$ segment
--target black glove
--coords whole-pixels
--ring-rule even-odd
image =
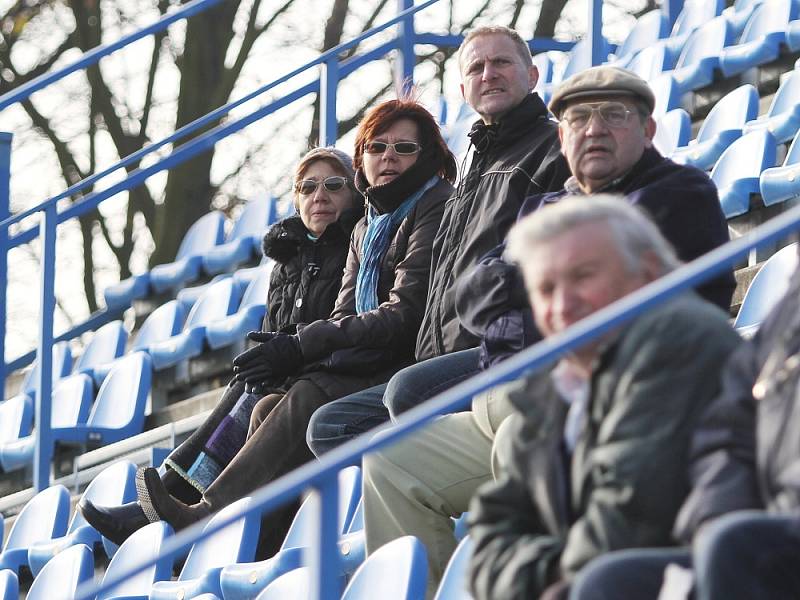
[[[260,332],[248,332],[247,337],[251,340],[258,342],[256,346],[235,357],[233,363],[234,367],[235,379],[249,384],[260,383],[268,379],[283,378],[293,373],[303,366],[304,360],[297,336],[282,333]]]

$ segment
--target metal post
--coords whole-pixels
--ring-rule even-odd
[[[53,327],[55,304],[55,264],[57,221],[58,216],[55,203],[51,203],[45,209],[42,233],[40,328],[37,356],[39,372],[36,400],[36,422],[37,432],[34,459],[34,470],[33,481],[35,489],[39,491],[49,487],[53,446],[51,427],[52,366],[53,344]]]
[[[683,8],[684,0],[664,0],[662,4],[662,9],[667,17],[670,31],[671,31],[679,14]]]
[[[414,69],[416,61],[415,50],[415,39],[414,18],[413,14],[405,16],[398,25],[398,59],[395,66],[395,82],[396,92],[399,98],[408,93],[413,86],[414,78]],[[398,13],[413,7],[413,0],[397,0]]]
[[[313,493],[316,498],[318,523],[311,530],[316,532],[317,537],[316,542],[307,561],[311,568],[312,578],[312,588],[310,598],[317,600],[339,600],[341,593],[339,575],[338,531],[339,527],[338,518],[339,508],[338,477],[336,471],[331,471],[320,483],[316,485]]]
[[[322,146],[331,146],[335,144],[338,136],[338,125],[336,113],[337,101],[337,90],[339,78],[339,66],[337,57],[331,57],[321,65],[320,90],[321,99],[320,108],[320,141]]]
[[[606,57],[602,56],[605,44],[602,34],[602,12],[603,0],[591,0],[589,3],[589,13],[588,18],[589,28],[588,35],[590,39],[591,57],[591,64],[595,66],[600,64],[604,61]]]
[[[8,229],[4,227],[0,229],[0,372],[0,389],[5,399],[6,364],[5,355],[5,346],[7,315],[8,260],[9,247],[8,242]],[[4,220],[10,216],[10,168],[12,133],[0,132],[0,221]]]

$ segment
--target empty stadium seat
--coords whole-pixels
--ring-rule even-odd
[[[745,134],[756,131],[767,130],[773,135],[778,143],[786,142],[792,139],[800,127],[800,70],[795,70],[781,83],[774,97],[766,114],[745,124],[744,130]]]
[[[245,334],[249,331],[261,329],[266,310],[266,302],[269,289],[270,279],[274,262],[270,261],[262,267],[258,275],[247,287],[243,295],[238,309],[234,314],[208,324],[206,328],[206,340],[210,349],[218,349],[232,344],[242,339]]]
[[[654,147],[664,156],[670,156],[679,146],[686,146],[689,142],[691,134],[691,119],[688,113],[682,108],[677,108],[667,112],[656,120],[656,131],[653,140]]]
[[[473,548],[473,544],[470,538],[466,535],[461,541],[452,555],[444,572],[436,594],[433,600],[472,600],[472,595],[468,592],[467,583],[467,571]]]
[[[152,358],[153,368],[159,371],[175,365],[182,361],[198,356],[203,352],[207,326],[234,313],[239,305],[242,294],[241,287],[230,277],[211,285],[192,308],[180,333],[166,340],[149,345],[146,350]]]
[[[26,436],[30,433],[33,422],[34,407],[31,397],[25,394],[20,394],[0,403],[0,447]]]
[[[68,341],[62,341],[54,344],[52,352],[52,385],[54,386],[62,377],[66,377],[71,372],[72,364],[72,356]],[[20,388],[21,392],[35,399],[35,393],[39,375],[38,360],[35,360],[31,368],[27,373]]]
[[[281,548],[275,556],[269,559],[253,563],[233,564],[224,568],[220,576],[220,587],[226,600],[250,600],[256,597],[259,592],[280,576],[303,565],[305,549],[315,544],[318,505],[313,495],[303,502],[294,519]],[[349,536],[343,533],[355,534],[353,527],[363,528],[363,520],[357,524],[352,523],[359,504],[361,489],[361,476],[359,467],[351,466],[339,472],[339,521],[341,564],[343,574],[352,573],[363,560],[365,551],[364,547],[363,534]]]
[[[691,35],[694,31],[721,14],[725,6],[725,0],[688,0],[684,4],[674,23],[671,34],[659,43],[664,44],[672,56],[673,62],[677,59]]]
[[[731,77],[753,67],[773,61],[779,57],[782,44],[786,43],[786,30],[790,22],[798,18],[798,6],[795,0],[770,0],[759,5],[752,14],[738,43],[720,51],[719,66],[725,78]]]
[[[0,600],[18,600],[20,599],[18,578],[15,572],[8,569],[2,569],[0,572]]]
[[[152,586],[150,600],[172,600],[177,597],[187,600],[204,593],[212,593],[222,598],[220,586],[220,572],[226,565],[253,560],[259,535],[260,516],[257,512],[250,514],[195,544],[191,549],[177,581],[167,581],[157,582]],[[205,529],[243,509],[250,503],[251,499],[247,496],[226,507],[214,515]]]
[[[18,573],[20,566],[28,566],[28,550],[33,544],[62,536],[66,533],[70,509],[70,498],[68,490],[62,485],[54,485],[40,492],[26,503],[13,524],[0,554],[0,569],[10,569]]]
[[[115,320],[97,329],[92,336],[74,367],[74,373],[85,373],[93,378],[95,367],[111,362],[122,355],[125,350],[128,334],[120,320]]]
[[[681,97],[678,87],[671,75],[667,72],[650,81],[649,84],[655,96],[655,105],[653,113],[653,118],[658,118],[670,111],[680,107]]]
[[[749,212],[751,194],[759,194],[759,180],[761,172],[767,168],[775,165],[776,155],[776,140],[769,131],[763,130],[746,134],[732,143],[723,153],[711,172],[711,177],[717,187],[724,214],[729,218]]]
[[[48,563],[34,580],[27,595],[27,600],[52,600],[73,598],[78,587],[83,584],[91,582],[94,576],[94,559],[91,551],[84,543],[66,549],[55,557]]]
[[[136,492],[134,480],[137,466],[129,461],[119,461],[107,467],[93,479],[82,495],[94,503],[103,506],[115,506],[136,500]],[[67,548],[80,544],[85,544],[91,549],[102,540],[100,534],[86,522],[80,511],[76,509],[65,536],[32,544],[28,551],[28,563],[33,574],[37,575],[53,557]],[[114,556],[112,551],[108,556]]]
[[[782,165],[766,169],[761,173],[759,185],[763,203],[768,206],[782,202],[800,196],[800,141],[800,133],[798,133],[792,142]]]
[[[104,575],[104,581],[115,577],[119,574],[127,572],[135,565],[145,560],[159,556],[164,542],[174,532],[167,522],[160,521],[149,524],[133,533],[119,548],[111,560]],[[132,576],[125,578],[122,582],[97,596],[96,600],[147,600],[153,584],[159,581],[169,580],[172,573],[172,558],[161,557],[152,565]]]
[[[633,27],[615,53],[617,62],[621,65],[625,65],[639,52],[651,46],[660,39],[665,38],[669,33],[669,23],[666,13],[659,9],[654,9],[639,17]]]
[[[766,0],[736,0],[733,5],[724,9],[722,13],[730,23],[735,36],[740,37],[748,21],[757,7]]]
[[[270,223],[274,222],[276,214],[276,199],[270,196],[266,196],[247,202],[235,222],[225,242],[206,251],[202,258],[203,269],[207,274],[212,275],[232,270],[238,265],[247,261],[261,254],[261,241]]]
[[[425,596],[428,571],[426,550],[423,545],[416,537],[404,536],[386,544],[372,553],[356,572],[342,595],[342,600],[364,600],[378,598],[382,600],[417,600]]]
[[[311,589],[311,573],[309,568],[303,567],[291,571],[284,574],[276,579],[257,596],[257,600],[285,600],[290,598],[293,600],[303,600],[310,599]]]
[[[683,147],[679,147],[669,157],[677,163],[690,165],[705,170],[711,168],[730,144],[741,136],[745,123],[756,118],[758,114],[759,99],[757,90],[752,85],[746,84],[728,93],[716,103],[703,122],[695,139]]]
[[[798,265],[798,244],[794,243],[783,248],[770,257],[762,266],[750,284],[744,298],[734,324],[739,333],[746,337],[752,336],[773,307],[784,295],[788,289],[791,277]]]
[[[714,81],[715,70],[719,68],[719,55],[724,48],[732,43],[733,38],[729,23],[724,17],[716,17],[695,30],[688,39],[675,64],[675,68],[669,72],[675,81],[680,96],[689,92],[709,85]]]
[[[637,74],[643,79],[650,81],[654,79],[664,72],[671,70],[674,66],[670,59],[667,51],[664,45],[660,44],[656,44],[640,51],[627,65],[626,69]]]

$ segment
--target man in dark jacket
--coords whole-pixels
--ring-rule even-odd
[[[722,391],[704,415],[693,437],[690,459],[692,490],[680,511],[674,531],[676,538],[694,543],[692,551],[655,549],[615,553],[590,564],[575,591],[580,600],[609,600],[613,598],[657,599],[667,563],[674,563],[686,567],[693,563],[697,600],[792,599],[800,597],[800,437],[797,426],[800,420],[800,269],[793,276],[789,290],[752,339],[733,353],[722,374]]]
[[[448,202],[433,248],[431,277],[425,313],[416,344],[416,364],[399,372],[389,383],[343,398],[320,409],[313,417],[308,430],[309,446],[318,455],[388,420],[477,372],[479,338],[461,325],[455,311],[455,292],[457,280],[477,263],[479,258],[501,243],[517,215],[522,200],[526,195],[559,189],[567,175],[567,167],[559,152],[556,123],[551,120],[543,101],[532,91],[539,77],[526,44],[515,31],[504,27],[479,27],[467,35],[459,51],[463,97],[480,116],[469,134],[473,152],[469,170],[462,175],[455,193]]]
[[[524,379],[509,396],[517,411],[504,421],[496,435],[493,462],[495,481],[480,488],[470,507],[470,534],[474,542],[470,581],[475,600],[564,598],[571,579],[591,559],[610,550],[647,545],[668,545],[675,516],[690,487],[685,468],[692,428],[719,389],[718,373],[741,340],[727,322],[726,314],[690,291],[565,354],[553,368]],[[509,233],[507,256],[520,265],[538,328],[545,337],[552,336],[666,273],[676,264],[675,254],[653,223],[640,211],[617,198],[600,195],[588,202],[574,197],[525,218]]]

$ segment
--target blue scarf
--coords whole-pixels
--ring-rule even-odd
[[[414,207],[422,196],[439,182],[440,178],[435,175],[417,191],[392,212],[379,215],[371,205],[368,209],[367,220],[368,224],[362,247],[362,257],[356,281],[356,313],[360,314],[377,308],[379,304],[377,293],[381,261],[390,243],[392,234],[398,225]]]

